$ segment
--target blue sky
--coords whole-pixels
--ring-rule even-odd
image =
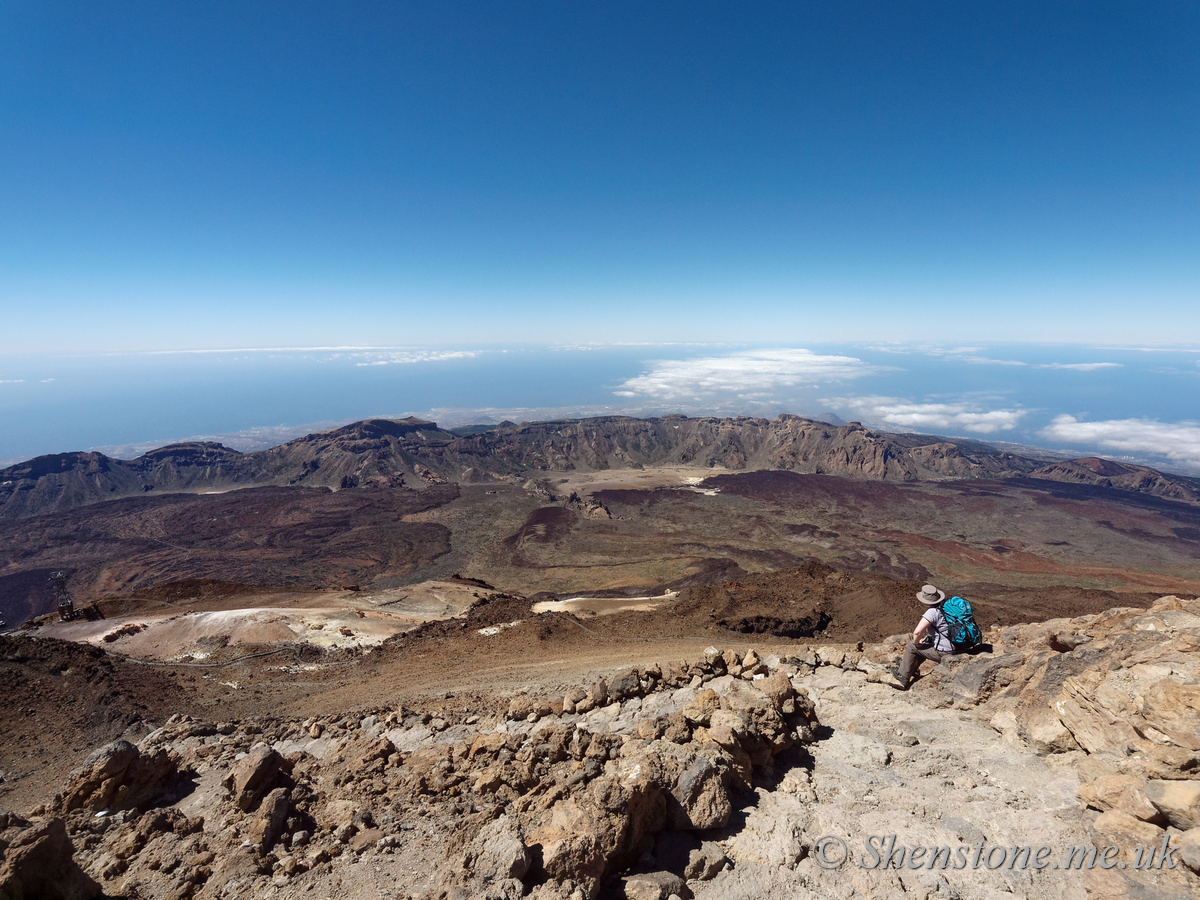
[[[510,341],[997,341],[1200,343],[1200,5],[1190,2],[825,3],[72,3],[8,0],[0,30],[0,353],[330,346],[438,346]]]
[[[450,422],[608,412],[831,413],[879,426],[1129,456],[1200,470],[1200,64],[1200,3],[1081,2],[593,3],[541,2],[181,3],[0,1],[0,463],[43,453],[227,434],[247,445],[315,423],[419,412]]]

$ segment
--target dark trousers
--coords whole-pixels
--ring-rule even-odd
[[[943,652],[936,650],[930,645],[918,645],[910,639],[906,647],[899,669],[898,676],[903,685],[907,686],[919,669],[921,662],[926,659],[938,664],[944,656]]]

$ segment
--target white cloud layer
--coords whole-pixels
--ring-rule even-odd
[[[1147,419],[1129,419],[1083,422],[1070,415],[1058,415],[1041,434],[1044,438],[1129,452],[1150,454],[1200,467],[1200,424],[1193,422],[1168,423]]]
[[[352,357],[380,355],[380,358],[356,362],[355,366],[376,366],[394,364],[409,364],[425,362],[433,362],[453,359],[472,358],[479,355],[479,351],[398,351],[382,354],[351,354]]]
[[[1084,371],[1092,371],[1110,368],[1120,368],[1124,364],[1108,362],[1099,362],[1095,363],[1077,363],[1073,364],[1063,363],[1056,363],[1046,364],[1035,366],[1038,368]]]
[[[183,349],[136,351],[122,351],[105,354],[109,356],[144,355],[156,356],[167,355],[220,355],[232,353],[295,353],[365,351],[380,349],[375,347],[346,345],[342,346],[273,347],[241,347],[194,349]]]
[[[1123,367],[1123,363],[1107,362],[1077,363],[1031,363],[1018,360],[997,359],[980,354],[980,348],[972,347],[960,347],[950,349],[928,348],[923,351],[929,355],[946,358],[953,361],[979,365],[992,365],[1060,370],[1091,371]]]
[[[1014,429],[1027,411],[1020,409],[983,409],[977,404],[967,401],[935,403],[916,403],[902,399],[876,396],[833,399],[825,401],[836,408],[852,410],[866,421],[897,429],[918,432],[946,432],[963,431],[981,434],[987,434]]]
[[[699,400],[721,394],[735,394],[746,398],[765,399],[778,390],[862,377],[884,371],[855,357],[820,355],[801,348],[738,352],[730,355],[678,360],[659,360],[652,362],[649,371],[622,384],[614,393],[623,397],[651,397],[663,401]]]

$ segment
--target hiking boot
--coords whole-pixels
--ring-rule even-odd
[[[903,678],[898,668],[888,670],[891,677],[888,683],[899,690],[906,691],[908,687],[908,681]]]

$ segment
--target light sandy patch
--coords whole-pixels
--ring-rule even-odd
[[[200,598],[162,605],[154,612],[89,621],[52,622],[34,631],[34,635],[88,643],[119,654],[139,658],[192,662],[206,659],[213,650],[241,645],[306,644],[326,649],[369,648],[424,623],[462,615],[488,589],[469,583],[440,580],[380,591],[300,592],[268,592],[207,600]],[[233,608],[219,608],[240,601],[243,605]]]
[[[631,611],[650,611],[672,601],[678,597],[677,592],[668,592],[662,595],[625,598],[608,598],[580,597],[554,601],[543,601],[535,604],[531,607],[532,613],[557,612],[564,612],[582,616],[592,616]]]
[[[488,590],[472,584],[437,580],[383,591],[363,592],[355,597],[354,605],[361,609],[378,611],[387,615],[403,617],[417,623],[439,620],[461,615]]]
[[[703,488],[699,486],[704,482],[704,477],[694,476],[683,478],[683,485],[694,492],[710,496],[716,496],[719,492],[719,488]]]
[[[61,638],[84,642],[127,656],[178,661],[197,661],[207,658],[213,649],[243,645],[308,644],[325,648],[367,648],[376,646],[394,635],[410,629],[418,623],[404,617],[346,609],[295,609],[252,608],[153,616],[140,616],[91,622],[65,623],[54,629],[41,629]]]
[[[567,495],[573,490],[582,495],[608,489],[633,489],[646,490],[659,488],[686,487],[695,489],[706,478],[722,474],[731,474],[735,471],[724,467],[674,466],[662,466],[648,469],[619,469],[594,472],[567,472],[547,473],[544,478],[555,486],[555,493]]]
[[[493,636],[498,634],[502,631],[520,625],[522,620],[517,620],[512,622],[499,624],[494,626],[487,626],[477,630],[477,633],[483,636]]]

